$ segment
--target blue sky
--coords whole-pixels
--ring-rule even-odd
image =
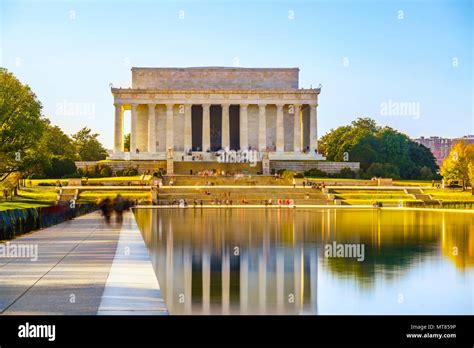
[[[112,147],[114,108],[109,85],[128,87],[131,75],[130,66],[168,67],[179,66],[300,67],[300,87],[323,85],[318,110],[318,122],[320,135],[337,126],[346,124],[360,116],[370,116],[380,124],[394,127],[413,137],[435,135],[450,137],[474,134],[473,99],[473,0],[393,1],[117,1],[36,1],[0,0],[0,65],[14,73],[21,81],[30,85],[42,102],[44,114],[67,133],[72,133],[86,125],[101,134],[101,139],[108,148]]]

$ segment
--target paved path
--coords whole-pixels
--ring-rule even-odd
[[[116,267],[115,262],[120,258],[115,255],[121,253],[117,247],[124,247],[123,243],[126,236],[133,236],[133,242],[130,246],[130,250],[137,250],[140,240],[143,245],[125,264],[128,272],[126,282],[121,288],[121,292],[130,292],[133,299],[136,289],[135,280],[143,283],[143,277],[146,277],[146,284],[152,286],[150,296],[160,296],[157,298],[145,298],[140,301],[154,304],[161,299],[158,282],[154,283],[150,280],[152,274],[134,271],[141,270],[148,260],[149,267],[152,267],[144,246],[143,240],[135,225],[132,213],[125,213],[123,226],[113,223],[107,226],[98,213],[92,213],[70,221],[20,237],[10,242],[10,246],[15,245],[37,245],[38,258],[35,262],[28,258],[8,258],[0,257],[0,314],[24,314],[95,315],[104,301],[103,294],[110,294],[111,289],[106,288],[114,283],[109,281]],[[120,301],[116,301],[106,308],[111,311],[122,309]],[[141,263],[137,265],[136,258],[139,258]],[[128,301],[123,296],[121,301]]]
[[[102,298],[98,313],[100,315],[167,315],[168,313],[166,306],[162,297],[158,281],[152,266],[147,249],[134,218],[130,218],[124,221],[113,264],[110,271]]]
[[[209,205],[203,204],[202,206],[198,204],[194,208],[193,204],[188,202],[188,207],[181,207],[177,205],[139,205],[134,208],[139,209],[168,209],[172,208],[177,209],[199,209],[203,208],[218,209],[231,209],[235,208],[239,209],[246,208],[273,209],[305,209],[309,208],[326,209],[351,209],[372,208],[372,205],[312,205],[308,204],[308,205],[299,204],[291,206],[289,205],[281,205],[275,204],[266,206],[263,204],[255,205],[257,204],[239,204],[227,205],[223,204],[219,205]]]

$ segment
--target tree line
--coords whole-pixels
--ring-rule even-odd
[[[76,173],[75,161],[94,161],[106,159],[107,152],[98,139],[99,134],[92,132],[90,128],[85,127],[70,136],[66,134],[42,115],[42,105],[30,87],[22,83],[11,73],[0,67],[0,178],[4,178],[14,172],[21,172],[24,177],[35,175],[47,177],[58,178],[68,174]]]
[[[390,127],[382,127],[377,125],[375,121],[369,118],[359,118],[348,125],[339,127],[330,131],[321,138],[318,144],[319,151],[330,161],[347,161],[360,162],[360,171],[359,175],[363,178],[380,177],[389,177],[397,179],[412,179],[431,180],[439,177],[437,164],[433,155],[428,148],[412,140],[406,135]]]

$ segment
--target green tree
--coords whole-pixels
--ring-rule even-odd
[[[427,148],[414,142],[406,135],[389,127],[380,128],[373,120],[366,118],[359,118],[347,126],[343,126],[331,131],[321,138],[322,151],[326,156],[328,160],[341,161],[347,160],[360,162],[362,174],[367,173],[370,167],[372,168],[368,174],[375,176],[393,175],[398,178],[411,179],[426,177],[429,173],[426,169],[421,172],[421,168],[425,167],[429,168],[431,173],[435,173],[437,169],[436,163],[431,151]],[[350,156],[344,158],[345,151]],[[373,164],[384,164],[373,167]]]
[[[130,133],[127,133],[124,137],[124,151],[126,152],[130,151]]]
[[[431,168],[427,167],[428,166],[424,166],[420,168],[420,176],[419,174],[420,179],[425,180],[432,180],[434,176],[432,171]]]
[[[105,159],[107,155],[107,151],[97,139],[100,134],[94,133],[88,128],[84,127],[79,131],[71,136],[74,140],[74,144],[76,147],[79,158],[82,161],[96,161]]]
[[[350,154],[350,159],[353,161],[360,162],[360,168],[365,172],[371,164],[377,159],[377,153],[379,145],[379,141],[377,137],[373,134],[369,134],[361,138],[359,142],[352,147]]]
[[[54,156],[60,158],[73,160],[77,160],[76,148],[73,142],[73,140],[58,127],[51,124],[49,120],[45,119],[44,121],[45,125],[45,130],[43,134],[40,142],[40,146],[42,150],[51,156]]]
[[[42,106],[36,96],[27,85],[22,84],[14,75],[3,68],[0,68],[0,174],[7,174],[15,171],[26,172],[35,166],[38,147],[38,139],[40,139],[44,129],[41,113]]]
[[[367,171],[364,176],[367,178],[378,177],[388,177],[396,179],[400,178],[399,169],[397,166],[391,163],[373,163],[367,170]]]
[[[45,168],[45,173],[47,177],[52,178],[61,178],[66,175],[75,174],[77,171],[75,164],[71,159],[64,158],[52,157],[51,163],[49,167]]]
[[[318,143],[318,147],[320,152],[327,157],[328,160],[335,161],[343,161],[345,152],[349,153],[354,145],[355,145],[365,136],[377,132],[379,128],[376,124],[375,121],[369,118],[359,118],[350,124],[352,125],[339,127],[323,136]]]
[[[474,162],[471,162],[468,167],[469,171],[469,178],[471,185],[471,192],[474,196]]]
[[[324,155],[328,160],[332,161],[336,161],[336,158],[342,157],[343,152],[344,154],[342,139],[344,135],[351,131],[351,126],[342,126],[335,129],[331,129],[331,131],[325,135],[321,137],[318,143],[318,151]],[[338,155],[341,154],[341,156]]]

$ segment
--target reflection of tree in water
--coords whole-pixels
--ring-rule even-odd
[[[469,221],[467,225],[458,220],[457,220],[455,225],[450,227],[450,231],[446,232],[442,235],[442,253],[458,267],[462,269],[474,267],[474,221]],[[469,213],[464,215],[470,215]]]
[[[365,244],[365,259],[361,262],[357,261],[357,258],[324,258],[324,248],[321,254],[323,259],[323,264],[327,264],[328,269],[337,274],[344,276],[353,277],[364,285],[371,286],[376,275],[382,275],[388,279],[398,278],[401,272],[408,271],[413,265],[426,257],[437,253],[437,241],[423,241],[424,245],[416,244],[392,245],[383,245],[378,248],[373,245]]]
[[[410,269],[412,265],[422,262],[430,257],[440,258],[445,257],[452,260],[459,269],[474,264],[474,227],[472,214],[434,212],[430,211],[390,210],[375,210],[369,213],[359,212],[356,222],[350,213],[338,212],[336,222],[336,214],[327,218],[326,222],[328,226],[337,226],[330,236],[325,237],[322,242],[320,257],[327,268],[337,274],[354,277],[363,283],[368,285],[372,284],[375,276],[380,274],[389,279],[400,276],[400,272],[404,272]],[[353,258],[324,258],[324,245],[334,240],[342,244],[363,243],[365,247],[365,259],[362,263]],[[457,248],[457,256],[453,252],[453,248]]]

